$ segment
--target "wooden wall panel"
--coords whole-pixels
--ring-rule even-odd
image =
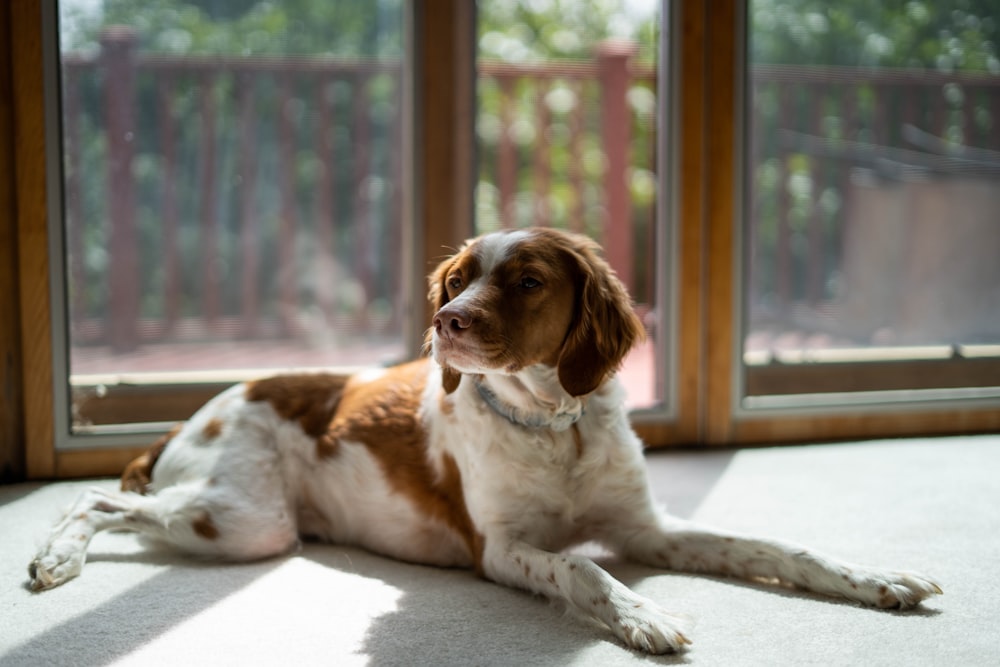
[[[52,409],[52,371],[46,193],[45,136],[41,14],[37,2],[16,2],[11,4],[12,83],[14,107],[14,152],[16,164],[16,184],[19,286],[26,452],[26,470],[29,478],[50,478],[55,472]]]
[[[23,400],[21,380],[22,367],[18,281],[16,183],[15,176],[14,147],[15,136],[14,121],[10,6],[5,3],[0,9],[0,483],[22,480],[25,474]]]
[[[428,326],[432,313],[426,298],[427,284],[423,278],[445,257],[451,254],[473,232],[472,201],[475,172],[473,148],[475,96],[475,4],[461,0],[426,0],[420,4],[416,19],[417,60],[415,141],[417,146],[415,186],[418,194],[419,214],[416,224],[422,232],[417,270],[421,280],[415,287],[415,303],[424,305],[424,316],[419,325],[422,329]]]
[[[705,195],[706,205],[704,222],[708,262],[704,296],[706,304],[705,327],[702,334],[707,350],[704,404],[705,416],[701,438],[712,445],[729,442],[733,399],[732,374],[734,337],[740,334],[734,316],[734,299],[739,298],[736,287],[733,258],[736,180],[739,176],[735,156],[736,142],[735,121],[743,111],[736,106],[737,74],[737,24],[735,0],[713,2],[710,28],[705,37],[706,60],[705,131]]]
[[[663,296],[679,299],[676,311],[678,315],[677,368],[667,370],[677,372],[677,420],[675,425],[643,425],[643,438],[652,445],[691,444],[699,441],[705,415],[700,400],[704,387],[705,346],[702,334],[704,327],[705,239],[702,221],[704,217],[705,151],[704,137],[705,71],[705,50],[706,10],[702,3],[678,3],[678,44],[674,52],[676,60],[675,72],[678,79],[672,88],[676,96],[673,105],[676,114],[677,168],[675,191],[677,220],[668,222],[676,225],[678,288],[676,294]]]

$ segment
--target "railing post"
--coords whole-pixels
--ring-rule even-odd
[[[501,227],[505,229],[515,228],[517,222],[514,207],[514,199],[517,187],[517,150],[513,143],[510,130],[513,123],[514,110],[515,79],[505,76],[498,76],[497,80],[501,93],[501,103],[500,114],[502,130],[500,134],[497,150],[497,184],[499,191],[499,208]]]
[[[107,335],[114,352],[129,352],[137,347],[137,320],[139,312],[139,262],[132,173],[136,128],[134,122],[135,54],[136,34],[129,26],[110,26],[101,33],[101,63],[104,74],[105,114],[107,145],[107,189],[110,236],[108,244],[110,255],[108,278],[109,282],[108,326]]]
[[[634,277],[631,269],[634,265],[633,236],[631,213],[631,198],[628,180],[631,133],[631,116],[626,98],[630,82],[629,62],[636,51],[636,45],[631,42],[616,40],[606,40],[597,46],[598,73],[601,87],[601,133],[603,150],[606,159],[604,180],[606,211],[602,241],[608,261],[619,277],[630,290],[634,288]]]

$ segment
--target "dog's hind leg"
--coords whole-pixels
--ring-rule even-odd
[[[91,488],[84,492],[51,531],[45,544],[29,565],[30,586],[32,590],[39,591],[55,587],[80,574],[86,558],[86,552],[91,540],[98,531],[110,529],[134,529],[133,522],[125,517],[134,514],[137,502],[144,498],[138,494],[109,492],[96,488]]]
[[[85,491],[50,533],[45,543],[29,566],[30,588],[37,591],[53,588],[80,574],[86,559],[87,550],[93,536],[103,530],[130,530],[189,553],[235,560],[249,560],[285,553],[298,543],[293,519],[280,502],[270,507],[248,512],[238,498],[220,498],[209,488],[210,482],[180,484],[148,496],[130,492],[115,492],[94,488]]]

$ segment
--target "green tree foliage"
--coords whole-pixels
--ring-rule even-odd
[[[82,253],[71,258],[82,280],[71,285],[75,310],[88,317],[105,318],[110,307],[108,266],[115,260],[107,254],[113,232],[109,201],[126,185],[108,183],[107,90],[126,95],[136,124],[131,132],[130,183],[140,263],[141,316],[162,317],[166,306],[166,264],[163,260],[167,211],[175,211],[178,229],[170,242],[179,259],[180,315],[198,317],[207,278],[222,293],[222,316],[239,314],[242,265],[254,261],[263,317],[276,317],[283,308],[308,308],[322,301],[326,313],[346,311],[357,320],[396,292],[391,271],[374,272],[371,265],[390,254],[398,235],[398,211],[390,210],[399,192],[396,173],[401,88],[398,65],[404,52],[404,0],[287,0],[283,2],[194,0],[107,0],[101,3],[65,1],[60,6],[64,109],[74,115],[64,119],[65,173],[69,184],[68,229],[81,239]],[[105,75],[101,41],[107,26],[130,26],[135,37],[135,78],[126,90]],[[205,56],[250,57],[245,70],[217,67]],[[279,282],[299,280],[296,304],[279,303]],[[323,266],[343,271],[343,279],[322,284],[308,278]],[[259,249],[251,259],[242,252],[248,223],[254,226]],[[289,241],[298,270],[284,265],[279,246]],[[362,225],[371,241],[362,253],[356,240]],[[212,246],[211,276],[205,277],[203,255]],[[197,67],[180,67],[187,56],[203,56]],[[355,280],[358,275],[374,276],[362,289]],[[321,214],[321,192],[326,194],[328,214]],[[332,243],[320,245],[321,227]],[[371,58],[382,63],[352,67]],[[309,59],[323,61],[322,67],[308,66]],[[253,56],[266,66],[254,70]],[[281,64],[278,74],[265,63]]]
[[[835,3],[812,0],[754,0],[749,4],[749,58],[753,64],[814,67],[813,75],[804,69],[799,80],[782,83],[757,81],[752,93],[754,140],[758,146],[749,187],[754,215],[752,298],[762,301],[775,298],[778,266],[782,260],[790,266],[791,276],[784,277],[792,292],[776,299],[819,300],[837,298],[843,231],[848,221],[844,203],[849,195],[845,185],[857,154],[882,155],[899,148],[915,155],[924,148],[911,142],[914,128],[955,152],[974,147],[995,149],[997,96],[1000,90],[989,78],[1000,74],[997,46],[1000,36],[1000,6],[995,0],[899,1],[842,0]],[[788,131],[826,141],[825,147],[841,157],[825,157],[789,138]],[[869,71],[905,69],[911,72],[897,77],[891,86],[864,81]],[[931,83],[912,72],[916,70],[954,76],[947,84]],[[820,68],[832,66],[855,69],[844,78],[831,77]],[[786,233],[789,257],[779,258],[779,233]],[[818,270],[822,277],[808,294],[809,277]],[[818,282],[823,293],[814,292]]]
[[[750,59],[754,63],[931,68],[946,71],[978,70],[1000,75],[997,47],[1000,42],[1000,8],[995,0],[953,0],[945,2],[888,0],[880,3],[869,0],[751,0],[748,4]],[[625,38],[643,45],[655,43],[657,16],[645,4],[615,0],[496,0],[479,4],[481,32],[480,52],[483,56],[511,61],[544,61],[556,58],[590,58],[592,44],[607,38]]]
[[[105,0],[100,3],[64,0],[61,4],[62,51],[93,56],[99,52],[101,30],[110,25],[130,25],[136,30],[138,49],[145,54],[316,57],[330,60],[376,58],[392,61],[405,57],[404,0]],[[747,8],[750,63],[856,67],[899,67],[999,75],[1000,16],[997,0],[903,1],[750,0]],[[542,206],[553,224],[567,225],[581,209],[585,229],[601,233],[604,165],[598,132],[600,91],[595,83],[556,78],[543,85],[526,78],[513,87],[513,109],[506,112],[497,80],[480,79],[478,128],[480,168],[477,209],[481,224],[500,224],[495,166],[502,132],[516,140],[515,224],[529,224]],[[660,25],[658,0],[481,0],[478,4],[478,54],[481,59],[540,64],[563,60],[593,60],[596,45],[609,38],[635,42],[637,71],[655,64]],[[390,157],[394,152],[393,117],[400,91],[385,75],[366,84],[374,136],[381,137],[368,161],[373,179],[356,173],[357,138],[352,123],[358,92],[348,80],[327,81],[320,90],[335,113],[330,146],[318,147],[312,125],[318,89],[305,80],[284,82],[291,98],[280,114],[295,114],[293,158],[300,219],[309,220],[321,181],[320,151],[336,155],[335,200],[338,234],[347,239],[353,232],[353,202],[390,180]],[[137,217],[150,247],[156,245],[163,194],[158,190],[164,166],[156,119],[171,113],[181,134],[175,139],[183,176],[197,181],[201,146],[198,131],[203,91],[179,76],[168,108],[159,103],[156,78],[148,74],[137,82],[139,115],[151,124],[139,133],[133,169],[140,192]],[[219,113],[218,155],[231,155],[238,145],[236,111],[239,85],[252,85],[258,98],[258,214],[264,226],[265,246],[274,240],[280,211],[275,186],[277,138],[274,82],[241,83],[224,74],[217,78],[211,92]],[[85,110],[79,118],[78,155],[87,244],[82,260],[94,275],[102,275],[108,262],[104,226],[107,186],[97,165],[106,151],[102,122],[102,79],[92,72],[77,83]],[[813,180],[813,162],[801,154],[787,161],[766,151],[754,177],[760,211],[761,253],[773,250],[776,194],[786,190],[801,214],[789,221],[795,229],[804,228],[819,200],[825,225],[835,229],[841,214],[837,187],[820,188]],[[655,136],[659,100],[653,81],[634,81],[628,96],[633,122],[632,166],[626,177],[632,194],[634,230],[649,224],[656,203]],[[944,89],[948,126],[943,130],[915,120],[926,130],[970,146],[996,132],[995,104],[983,90],[970,97],[974,113],[966,115],[962,91],[952,85]],[[847,118],[834,95],[823,101],[823,128],[793,128],[836,139],[883,142],[868,131],[875,104],[870,90],[859,92],[856,117]],[[223,237],[234,247],[239,233],[234,183],[246,177],[221,158],[220,188],[228,197],[217,204]],[[196,253],[199,243],[197,186],[179,187],[184,242]],[[780,98],[776,92],[756,95],[761,144],[773,140],[779,131]],[[550,159],[549,192],[542,201],[536,192],[535,156],[543,136]],[[570,147],[576,121],[587,128],[577,148]],[[544,106],[550,126],[538,127],[537,119]],[[579,119],[572,114],[578,107],[587,109]],[[572,187],[574,170],[582,187]]]
[[[402,0],[283,0],[279,2],[255,0],[106,0],[101,11],[95,12],[90,7],[75,9],[70,3],[62,13],[64,49],[85,51],[96,49],[101,30],[107,25],[130,25],[140,35],[140,47],[146,52],[163,54],[276,55],[301,55],[355,57],[400,57],[403,51]]]
[[[658,3],[654,1],[592,0],[487,0],[479,3],[479,57],[515,62],[543,62],[561,58],[591,59],[595,44],[607,39],[622,39],[634,42],[641,47],[640,57],[653,58],[659,32]]]
[[[997,55],[997,45],[1000,38],[1000,5],[994,0],[953,0],[949,2],[847,0],[833,3],[817,0],[753,0],[748,10],[751,23],[750,54],[752,62],[771,64],[794,64],[930,68],[948,72],[978,70],[1000,75],[1000,60]]]

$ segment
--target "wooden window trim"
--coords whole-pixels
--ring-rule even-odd
[[[0,8],[0,483],[22,478],[25,472],[23,402],[21,379],[22,367],[20,325],[20,301],[18,291],[17,213],[14,150],[14,98],[12,51],[9,37],[11,33],[11,13],[9,3]]]
[[[638,419],[637,430],[650,445],[689,444],[730,445],[1000,430],[1000,414],[995,401],[979,407],[892,408],[879,412],[750,412],[738,409],[739,389],[733,369],[738,360],[739,320],[736,307],[739,290],[735,252],[739,164],[739,57],[742,5],[736,0],[721,0],[709,7],[696,3],[670,3],[676,38],[671,52],[673,103],[675,240],[677,244],[675,278],[677,354],[675,364],[675,419]],[[0,295],[0,313],[19,313],[19,326],[0,325],[0,350],[10,362],[3,370],[16,386],[5,405],[0,455],[4,465],[33,479],[114,474],[142,448],[55,451],[52,415],[53,395],[49,290],[41,14],[34,3],[10,3],[1,11],[0,86],[11,89],[12,107],[0,109],[0,168],[7,163],[0,189],[0,209],[12,213],[0,231],[0,241],[17,240],[0,249],[0,289],[12,280],[17,284]],[[410,275],[424,276],[446,252],[446,247],[472,234],[474,83],[474,5],[460,0],[424,0],[416,4],[417,59],[414,146],[404,147],[417,155],[416,219],[409,241],[421,250]],[[206,385],[186,396],[175,396],[179,411],[196,404],[219,387]],[[423,277],[413,280],[413,305],[425,304]],[[121,401],[137,401],[137,392],[122,391]],[[417,345],[422,331],[414,330],[409,337]]]
[[[43,96],[42,23],[39,6],[34,3],[13,3],[9,6],[13,101],[13,140],[16,184],[15,188],[22,378],[25,443],[25,470],[28,478],[50,478],[56,476],[56,462],[53,444],[51,334],[49,328],[50,299],[49,295],[46,179],[44,149],[45,131]]]
[[[736,308],[740,293],[737,256],[739,239],[736,219],[742,174],[739,124],[742,120],[740,54],[743,42],[745,1],[724,0],[712,4],[710,21],[707,7],[685,3],[685,10],[699,15],[691,20],[704,30],[704,141],[705,190],[704,233],[706,237],[706,266],[704,338],[706,347],[703,442],[714,445],[732,445],[875,437],[983,432],[1000,430],[1000,409],[996,400],[984,401],[980,405],[946,403],[890,406],[862,411],[846,409],[833,414],[828,410],[811,408],[795,411],[749,411],[738,408],[742,388],[736,385],[734,369],[739,360],[741,323]],[[892,362],[856,364],[851,371],[876,377],[900,372]],[[969,362],[980,372],[988,372],[985,361]],[[913,362],[912,369],[930,372],[930,366]],[[685,69],[684,76],[695,74]],[[692,82],[685,78],[682,87]],[[899,382],[891,377],[884,381]]]
[[[51,348],[46,182],[42,25],[40,8],[32,3],[14,3],[4,9],[3,39],[4,67],[11,77],[14,105],[9,119],[0,112],[0,131],[16,169],[16,182],[6,182],[12,192],[0,191],[0,205],[14,212],[12,227],[1,230],[17,240],[16,249],[4,250],[14,258],[11,291],[20,298],[3,298],[3,307],[21,315],[5,321],[20,322],[20,326],[0,329],[0,350],[23,363],[11,371],[24,401],[21,409],[12,401],[4,408],[24,417],[12,421],[11,435],[4,434],[4,458],[18,463],[12,454],[23,452],[25,460],[14,474],[39,479],[117,474],[127,462],[143,451],[144,447],[56,450],[53,422],[53,364]],[[407,241],[420,250],[415,267],[411,267],[412,304],[429,314],[424,276],[458,240],[472,234],[472,131],[474,100],[474,5],[460,0],[424,0],[414,5],[416,66],[414,144],[402,147],[416,154],[415,205],[418,212]],[[200,405],[223,386],[215,383],[157,388],[157,401],[166,400],[178,416]],[[150,388],[118,387],[108,405],[115,410],[137,410],[150,399]],[[414,354],[418,354],[426,318],[417,317],[414,330],[406,333]]]

